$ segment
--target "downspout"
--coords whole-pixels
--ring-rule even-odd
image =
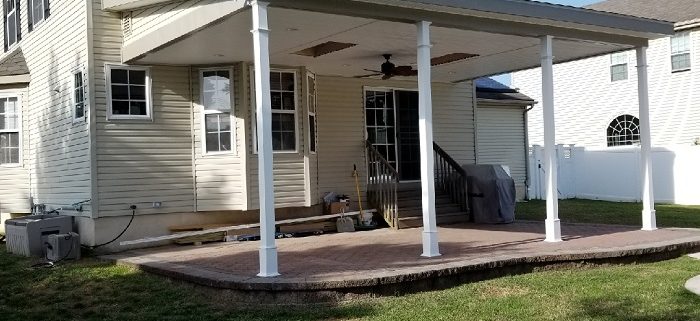
[[[524,136],[525,158],[526,180],[525,185],[526,189],[525,190],[525,200],[530,200],[529,194],[529,190],[531,182],[530,169],[530,163],[529,144],[528,121],[527,115],[530,110],[534,109],[535,104],[533,101],[532,105],[528,105],[531,107],[525,109],[523,112]]]

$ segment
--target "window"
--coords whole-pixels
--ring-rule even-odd
[[[611,56],[611,65],[610,69],[611,81],[617,81],[624,80],[628,79],[628,60],[627,53],[612,53]]]
[[[83,121],[85,116],[85,93],[86,87],[83,78],[83,71],[76,71],[73,76],[73,118],[74,122]]]
[[[28,0],[28,6],[29,4],[28,13],[28,30],[31,32],[36,26],[49,17],[50,13],[49,6],[49,0]]]
[[[0,99],[0,165],[13,164],[19,164],[20,156],[20,114],[19,105],[17,97],[4,97]]]
[[[205,136],[204,153],[228,152],[233,150],[233,145],[235,141],[233,138],[232,113],[232,73],[230,69],[219,69],[215,70],[204,70],[200,72],[201,86],[201,102],[203,110],[203,127],[205,131]]]
[[[148,68],[141,67],[119,66],[107,65],[107,72],[108,96],[108,119],[151,119],[150,86],[150,77]]]
[[[672,72],[689,70],[691,68],[690,45],[690,32],[684,32],[682,33],[678,33],[671,37],[671,58]]]
[[[610,147],[617,146],[634,145],[640,143],[640,138],[639,119],[631,115],[621,115],[611,122],[607,130],[607,145]]]
[[[296,123],[295,72],[271,72],[270,75],[272,122],[272,145],[274,151],[296,151]]]
[[[316,89],[315,78],[313,74],[309,73],[307,76],[307,89],[308,115],[309,137],[309,151],[312,153],[316,153],[317,149],[316,120]]]
[[[20,1],[18,0],[3,0],[4,16],[4,30],[5,34],[4,41],[4,49],[6,52],[9,48],[20,40],[21,40],[21,27],[19,9],[20,9],[19,5]]]

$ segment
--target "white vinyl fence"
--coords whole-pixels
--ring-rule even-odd
[[[608,148],[588,148],[571,145],[557,145],[558,167],[558,186],[559,198],[574,198],[632,202],[641,201],[641,167],[640,148],[636,146]],[[700,146],[678,146],[680,147],[652,148],[654,194],[656,202],[690,205],[700,205]],[[530,199],[545,199],[545,178],[542,146],[535,145],[530,149],[529,168],[529,184],[528,193]]]

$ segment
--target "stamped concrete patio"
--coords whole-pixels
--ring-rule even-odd
[[[201,246],[171,246],[139,250],[104,256],[121,264],[135,265],[147,271],[203,285],[251,293],[266,293],[268,298],[296,292],[323,292],[325,297],[338,298],[349,294],[392,294],[443,288],[466,282],[512,273],[523,273],[546,268],[587,264],[612,264],[665,259],[700,250],[700,230],[667,228],[649,232],[626,226],[578,224],[563,224],[562,228],[565,241],[560,243],[544,243],[544,226],[539,222],[519,222],[509,225],[454,225],[439,228],[441,258],[421,258],[421,229],[392,230],[388,229],[278,240],[280,276],[273,278],[256,278],[258,270],[258,242],[218,243]]]

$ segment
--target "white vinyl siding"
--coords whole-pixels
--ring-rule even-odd
[[[26,130],[19,130],[20,139],[19,144],[21,147],[20,155],[21,159],[19,164],[14,164],[0,165],[0,175],[2,183],[0,186],[0,213],[30,213],[30,185],[28,161],[28,149],[29,141],[27,117],[21,117],[19,127]],[[2,98],[17,97],[19,101],[19,105],[22,105],[26,99],[26,88],[14,88],[16,89],[0,90],[0,95]],[[24,111],[24,106],[20,106],[20,112]]]
[[[231,128],[234,153],[206,153],[204,124],[201,120],[204,116],[204,107],[201,103],[204,99],[200,97],[201,91],[195,89],[193,99],[195,103],[192,109],[193,116],[194,163],[196,202],[196,208],[198,212],[231,210],[247,210],[246,151],[245,139],[246,135],[245,127],[248,116],[248,105],[243,105],[247,81],[242,74],[242,64],[237,64],[231,69],[232,124]],[[194,69],[192,74],[193,88],[201,88],[201,72]]]
[[[232,99],[234,82],[232,78],[233,72],[229,69],[207,69],[200,72],[201,91],[200,98],[203,109],[202,116],[205,144],[203,144],[205,154],[210,153],[221,153],[234,152],[235,140],[234,134],[235,132],[232,128],[232,110],[233,112]]]
[[[21,109],[18,97],[9,96],[7,97],[0,97],[0,165],[19,165],[21,157],[21,146],[20,142],[21,132]]]
[[[689,70],[691,67],[691,47],[690,32],[682,32],[676,34],[670,38],[671,46],[671,66],[673,72]]]
[[[108,108],[107,119],[152,119],[151,87],[150,69],[143,67],[124,66],[118,65],[106,65]]]
[[[626,51],[621,53],[613,53],[610,57],[611,61],[610,72],[611,77],[611,81],[619,81],[628,79],[628,57]]]
[[[525,196],[527,175],[526,168],[526,139],[524,110],[522,106],[516,107],[495,105],[477,102],[477,140],[478,164],[485,164],[504,165],[508,166],[515,183],[517,199],[522,200]]]

